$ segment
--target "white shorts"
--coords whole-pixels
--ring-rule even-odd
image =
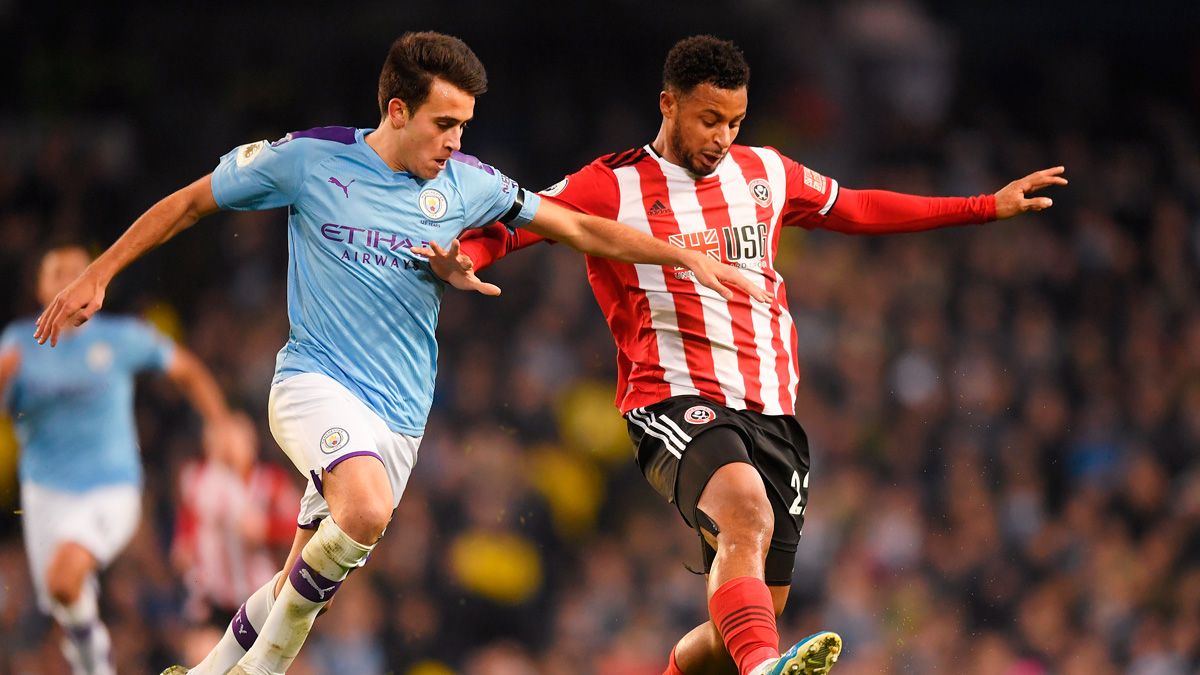
[[[371,455],[382,461],[392,489],[393,508],[398,505],[416,461],[421,438],[393,432],[380,417],[345,387],[326,375],[303,372],[272,386],[268,406],[270,428],[276,441],[308,482],[301,502],[297,523],[299,528],[312,529],[331,513],[322,493],[322,474],[350,457]]]
[[[81,545],[95,557],[101,568],[107,566],[131,540],[139,525],[141,510],[141,492],[138,486],[127,484],[105,486],[79,493],[59,490],[26,482],[22,486],[22,503],[25,546],[39,605],[48,612],[50,605],[50,597],[47,590],[46,573],[55,551],[64,543],[71,542]]]

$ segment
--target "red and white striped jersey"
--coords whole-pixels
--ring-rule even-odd
[[[746,277],[775,295],[771,304],[758,303],[737,290],[730,302],[698,283],[688,269],[625,263],[587,255],[588,278],[617,344],[618,380],[616,402],[622,413],[678,395],[699,395],[728,407],[773,415],[794,414],[799,377],[795,327],[788,307],[785,282],[774,266],[781,230],[789,226],[829,229],[852,234],[876,234],[906,232],[994,219],[995,197],[920,197],[883,191],[842,189],[836,181],[789,159],[773,148],[733,145],[712,174],[698,178],[658,155],[649,145],[599,158],[540,194],[576,211],[613,219],[679,246],[697,250],[741,270]],[[463,250],[480,270],[505,254],[543,239],[525,230],[510,231],[499,225],[463,233]]]
[[[278,570],[277,548],[286,547],[294,538],[296,505],[301,496],[289,473],[274,465],[265,463],[256,464],[245,479],[220,462],[207,460],[185,464],[179,479],[180,496],[173,547],[176,560],[185,564],[184,579],[195,598],[227,610],[234,609]]]
[[[650,146],[599,159],[550,189],[545,194],[579,211],[608,217],[679,246],[697,250],[740,269],[745,276],[774,294],[771,304],[757,302],[740,292],[730,301],[696,282],[689,269],[617,262],[588,255],[587,266],[592,287],[618,346],[617,404],[623,413],[677,395],[696,394],[733,409],[746,409],[772,415],[793,414],[799,374],[796,358],[796,331],[788,308],[784,280],[773,267],[781,228],[828,212],[837,199],[838,183],[788,160],[775,150],[734,145],[713,174],[699,179],[657,155]]]

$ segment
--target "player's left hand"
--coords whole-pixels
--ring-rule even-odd
[[[732,300],[734,295],[730,287],[739,289],[755,300],[765,303],[773,301],[773,294],[752,282],[736,268],[718,261],[699,251],[684,250],[685,264],[694,274],[696,281],[720,294],[726,300]]]
[[[101,308],[105,296],[106,284],[96,275],[86,269],[80,276],[59,292],[38,318],[34,338],[42,345],[49,339],[52,347],[56,345],[64,326],[78,327],[88,320]]]
[[[457,238],[451,241],[448,251],[435,242],[430,242],[429,247],[416,247],[411,249],[413,253],[426,257],[435,274],[456,288],[467,291],[476,291],[487,296],[499,296],[502,290],[494,284],[483,282],[474,274],[474,264],[470,257],[460,251],[460,243]]]
[[[997,219],[1006,219],[1028,211],[1040,211],[1052,206],[1052,200],[1047,197],[1026,198],[1026,194],[1031,193],[1052,185],[1065,185],[1069,182],[1062,176],[1066,167],[1058,166],[1035,172],[1014,181],[995,193]]]

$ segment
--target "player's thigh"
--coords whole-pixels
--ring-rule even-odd
[[[638,465],[646,479],[659,494],[675,506],[689,526],[701,531],[709,529],[706,519],[696,511],[701,494],[713,475],[726,465],[737,463],[750,465],[750,458],[745,441],[733,425],[737,422],[727,409],[695,396],[680,396],[670,398],[651,406],[632,410],[627,415],[630,435],[636,447]]]
[[[768,538],[773,534],[774,518],[763,480],[757,469],[748,462],[737,461],[725,464],[712,473],[704,483],[696,505],[698,513],[713,520],[719,533],[732,534],[739,536]],[[728,429],[718,429],[697,440],[695,444],[702,446],[712,443],[731,444],[743,444],[742,436]]]
[[[275,439],[296,467],[308,480],[297,521],[300,527],[314,527],[331,513],[331,501],[342,513],[356,513],[362,509],[389,514],[396,504],[413,466],[420,439],[396,434],[366,405],[340,384],[324,375],[308,373],[289,378],[273,386],[269,403],[270,424]]]
[[[335,521],[346,529],[350,519],[387,522],[394,507],[391,485],[382,459],[377,455],[351,457],[324,473],[324,495]]]

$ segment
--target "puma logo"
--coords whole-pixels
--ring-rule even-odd
[[[318,593],[322,601],[326,600],[325,595],[327,592],[331,592],[337,588],[337,583],[327,588],[321,588],[315,581],[307,569],[301,569],[299,573],[301,577],[305,579]]]
[[[335,177],[330,176],[328,182],[333,184],[342,189],[347,199],[348,197],[348,190],[351,184],[357,180],[353,178],[349,183],[343,184]]]

